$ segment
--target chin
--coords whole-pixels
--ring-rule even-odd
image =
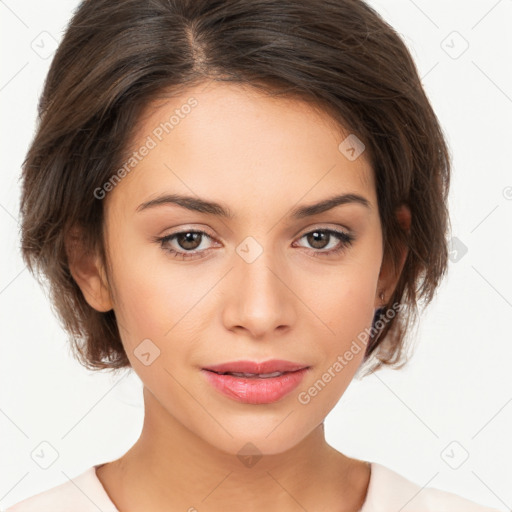
[[[302,442],[308,436],[308,431],[304,430],[302,435],[296,424],[289,420],[283,420],[288,413],[286,413],[276,422],[269,424],[259,421],[245,427],[236,429],[230,427],[225,421],[223,425],[232,437],[223,429],[208,432],[203,439],[223,453],[237,457],[245,466],[245,458],[252,458],[257,459],[262,456],[279,455],[293,448]],[[254,424],[258,422],[259,426]]]

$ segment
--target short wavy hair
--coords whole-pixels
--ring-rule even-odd
[[[445,137],[426,95],[412,57],[398,34],[366,2],[355,0],[85,0],[77,7],[54,57],[39,101],[37,129],[22,167],[22,256],[33,274],[45,276],[54,308],[70,337],[74,355],[88,370],[129,368],[130,364],[122,344],[114,311],[100,312],[89,306],[70,272],[65,243],[73,227],[81,227],[86,247],[105,256],[103,235],[104,203],[93,194],[121,166],[132,135],[145,106],[162,94],[181,91],[211,79],[249,85],[271,94],[305,99],[329,114],[342,127],[363,140],[376,180],[379,213],[383,232],[384,256],[397,266],[404,246],[409,250],[397,285],[386,306],[399,303],[401,307],[380,329],[372,330],[362,364],[370,373],[385,364],[397,369],[406,363],[405,336],[422,306],[429,304],[447,267],[448,195],[450,172],[450,157]],[[401,228],[394,212],[404,203],[411,210],[411,227],[407,232]]]

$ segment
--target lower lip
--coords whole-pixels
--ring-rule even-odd
[[[250,404],[263,404],[272,403],[278,401],[295,389],[299,385],[308,369],[304,369],[285,373],[281,376],[270,378],[245,378],[228,375],[221,375],[211,371],[206,370],[202,370],[210,384],[219,391],[228,397],[239,402]]]

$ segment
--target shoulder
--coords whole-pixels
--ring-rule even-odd
[[[5,512],[97,512],[102,509],[102,512],[117,512],[117,511],[100,482],[96,475],[96,466],[93,466],[88,469],[74,478],[54,487],[29,497],[6,509]]]
[[[452,493],[433,488],[424,488],[385,466],[372,462],[370,482],[368,488],[366,500],[360,512],[470,512],[499,512],[498,510],[481,505]]]

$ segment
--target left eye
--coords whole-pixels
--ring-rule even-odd
[[[329,229],[317,229],[304,234],[301,238],[307,238],[308,243],[313,246],[313,248],[320,255],[324,256],[339,253],[351,245],[354,239],[353,236],[345,232]],[[339,242],[333,246],[335,247],[325,250],[319,250],[324,249],[330,244],[325,242],[330,242],[333,238]]]
[[[199,249],[204,238],[212,240],[214,239],[204,231],[194,231],[190,230],[176,233],[155,239],[166,252],[177,258],[184,259],[195,257],[201,258],[206,256],[209,248]],[[306,238],[309,244],[312,245],[312,250],[322,256],[334,254],[338,253],[342,251],[353,242],[353,236],[345,232],[331,229],[317,229],[302,235],[298,240]],[[326,249],[333,239],[338,242],[333,247]],[[178,244],[177,250],[170,245],[174,241]]]

